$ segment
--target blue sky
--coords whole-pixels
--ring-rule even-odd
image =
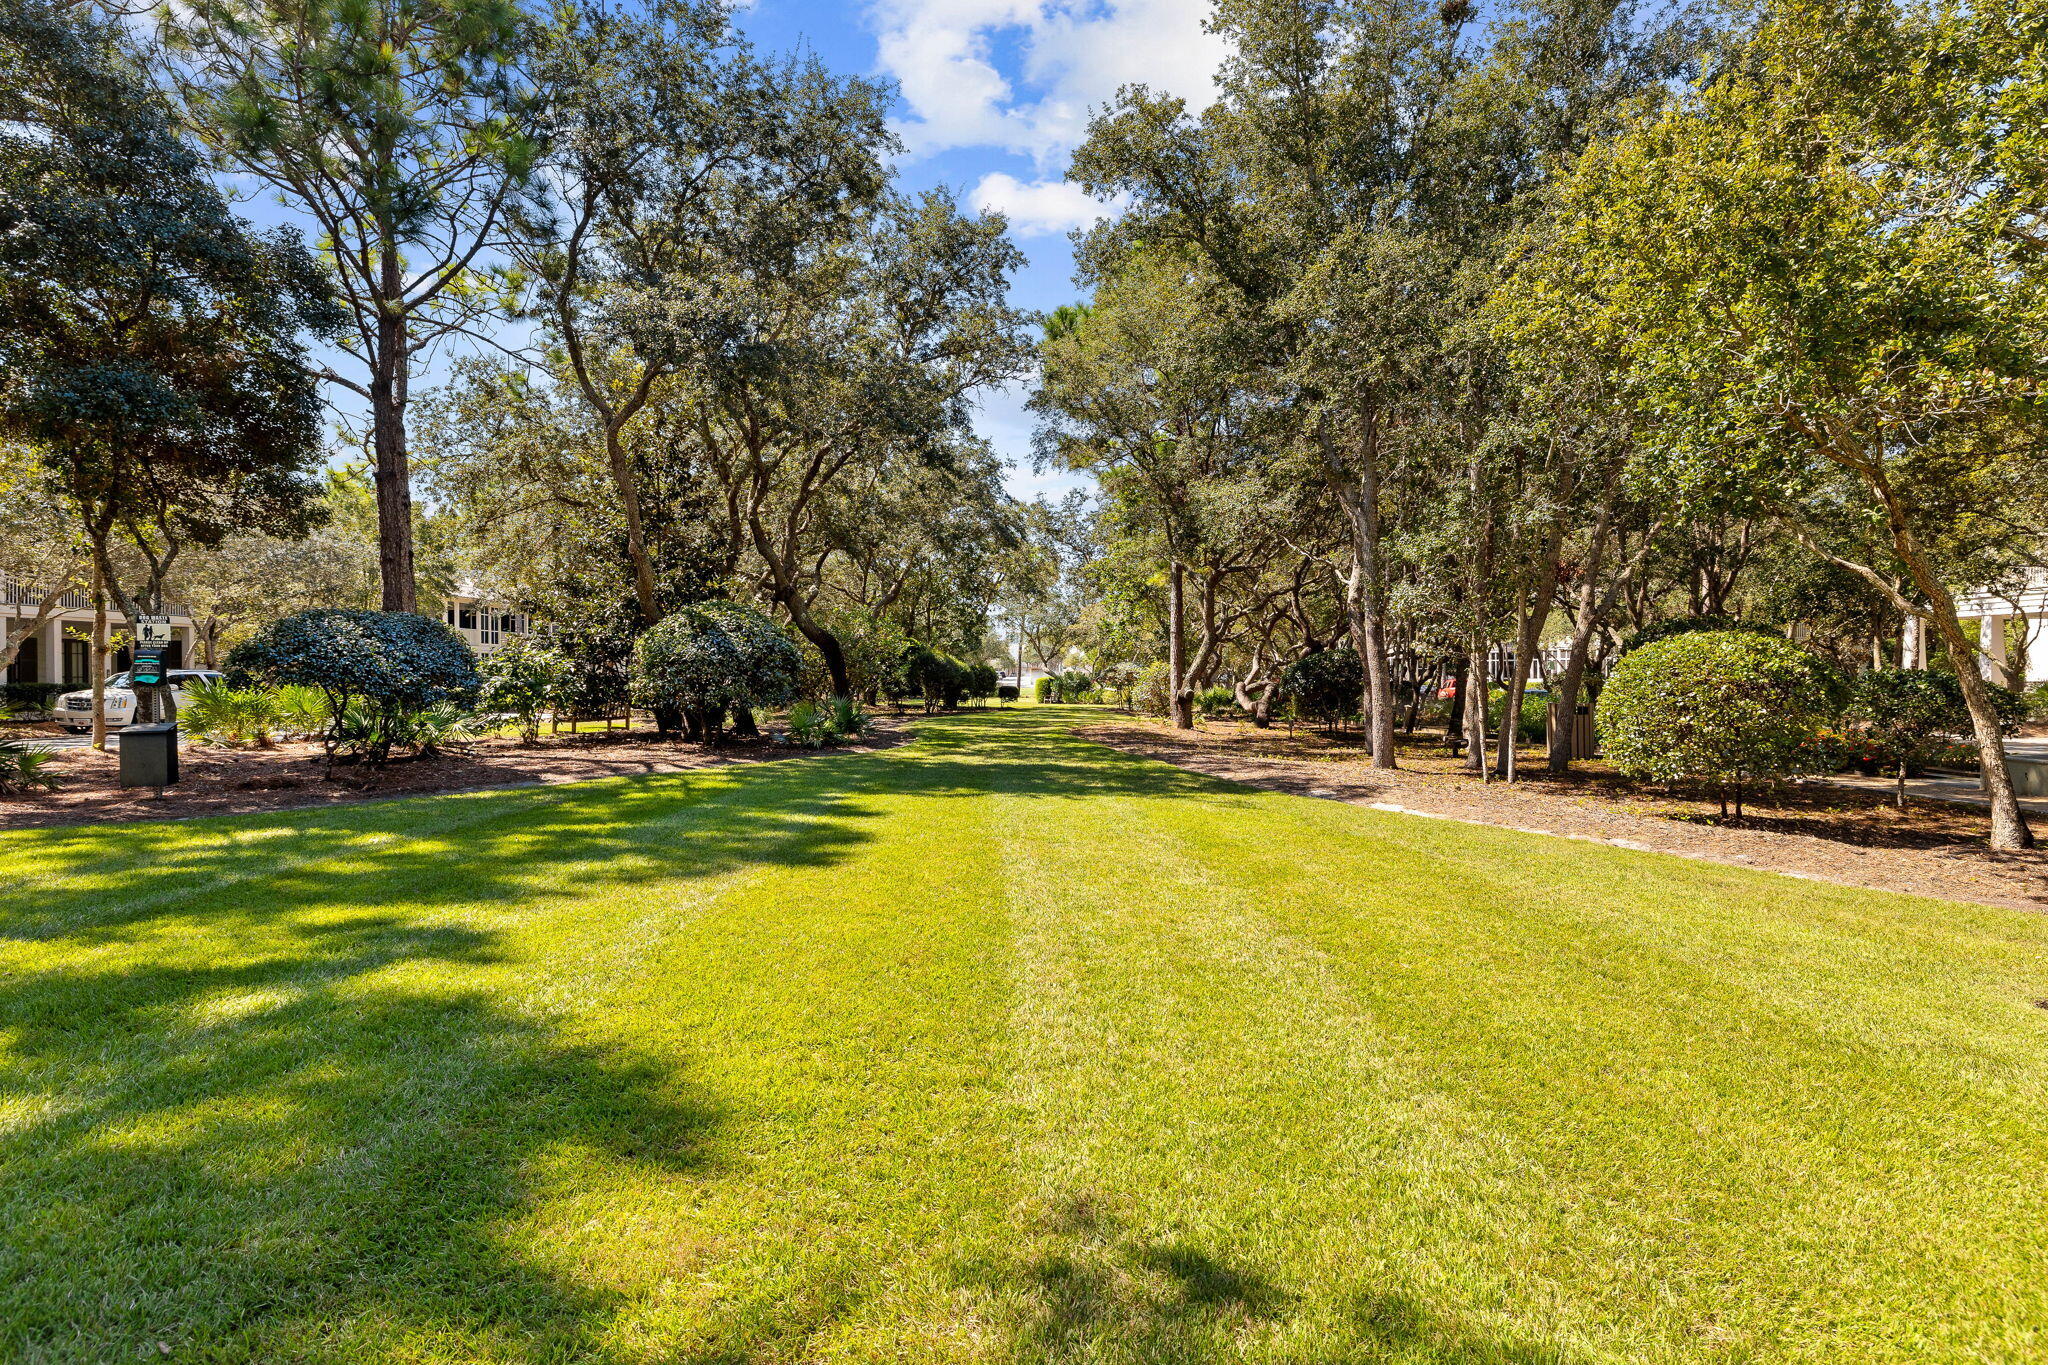
[[[875,0],[868,4],[815,0],[755,0],[738,22],[765,49],[780,51],[806,47],[837,72],[885,78],[899,89],[895,125],[907,148],[899,164],[900,183],[908,190],[948,184],[971,207],[1000,209],[1010,218],[1012,236],[1030,260],[1016,280],[1016,302],[1043,311],[1076,299],[1068,234],[1106,211],[1062,179],[1069,154],[1084,133],[1088,116],[1126,83],[1144,83],[1206,105],[1223,47],[1203,26],[1210,0]],[[1035,476],[1029,468],[1030,424],[1021,387],[983,402],[976,426],[1012,464],[1011,491],[1025,498],[1073,485],[1070,476]]]
[[[897,164],[899,184],[908,191],[949,185],[968,208],[1001,210],[1028,262],[1016,278],[1013,299],[1024,308],[1045,311],[1076,300],[1069,233],[1112,211],[1063,181],[1069,155],[1084,135],[1088,118],[1125,84],[1142,83],[1207,107],[1224,46],[1203,28],[1212,0],[740,0],[737,22],[766,52],[809,50],[835,71],[883,79],[898,89],[894,123],[905,149]],[[1008,485],[1019,498],[1058,493],[1084,481],[1069,474],[1036,475],[1030,467],[1031,421],[1024,408],[1027,386],[1020,384],[980,403],[976,428],[1012,465]],[[251,181],[237,181],[245,212],[265,222],[294,222],[310,234],[311,225]],[[435,352],[414,377],[415,396],[446,378],[449,353]],[[343,389],[329,389],[338,410],[358,417],[361,404]],[[360,366],[339,356],[335,368],[354,377]]]

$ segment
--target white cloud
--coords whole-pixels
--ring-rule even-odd
[[[1030,156],[1045,170],[1054,169],[1081,138],[1092,110],[1110,101],[1121,86],[1135,82],[1187,98],[1198,111],[1214,99],[1214,73],[1228,51],[1224,40],[1203,30],[1211,0],[877,0],[870,12],[877,34],[879,64],[898,83],[910,112],[899,128],[914,155],[958,147],[987,146]],[[1005,62],[1000,53],[1013,47],[1015,56]]]
[[[1085,228],[1118,211],[1120,205],[1093,200],[1079,185],[1054,180],[1025,183],[1006,173],[995,172],[985,176],[971,197],[977,210],[1001,212],[1019,236],[1063,234],[1077,228]]]

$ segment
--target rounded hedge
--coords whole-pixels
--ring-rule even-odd
[[[1605,755],[1626,774],[1661,781],[1694,780],[1740,791],[1743,783],[1811,770],[1823,764],[1816,736],[1838,709],[1835,679],[1811,652],[1784,639],[1739,630],[1683,633],[1644,645],[1621,660],[1601,695],[1597,716]]]
[[[569,672],[568,661],[558,651],[527,637],[516,635],[479,661],[480,706],[487,711],[508,713],[518,719],[523,735],[530,740],[537,737],[540,716],[555,700]]]
[[[679,607],[640,637],[636,644],[632,672],[634,698],[651,708],[665,708],[715,723],[724,708],[742,709],[785,704],[796,697],[803,663],[799,648],[766,616],[752,607],[730,602],[705,602]]]
[[[236,686],[252,682],[313,688],[324,694],[338,713],[350,700],[363,702],[384,710],[415,711],[450,702],[467,703],[473,699],[479,684],[475,655],[469,644],[441,621],[414,613],[314,608],[279,619],[230,650],[223,669]]]
[[[353,749],[368,761],[382,763],[394,746],[412,744],[418,718],[437,708],[472,705],[480,683],[472,647],[442,621],[413,613],[314,608],[279,619],[230,651],[223,665],[229,682],[236,687],[258,684],[315,689],[325,700],[326,727],[321,737],[330,757],[341,748]]]
[[[1364,677],[1362,664],[1356,651],[1347,648],[1324,651],[1307,655],[1288,666],[1282,675],[1281,692],[1293,705],[1296,714],[1304,719],[1331,724],[1359,714],[1363,705]]]

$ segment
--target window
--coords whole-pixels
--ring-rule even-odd
[[[66,686],[77,687],[88,685],[90,679],[90,643],[83,639],[66,638],[63,643],[63,681]]]
[[[477,629],[477,613],[473,607],[464,607],[459,610],[457,623],[460,629],[467,630]]]
[[[497,613],[486,612],[481,615],[480,644],[494,646],[501,642],[501,627],[504,617]]]

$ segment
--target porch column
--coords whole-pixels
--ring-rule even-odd
[[[1981,671],[1987,679],[2001,686],[2014,687],[2013,662],[2006,647],[2006,624],[2012,618],[2007,615],[1987,615],[1980,618],[1979,631],[1980,647],[1986,657]]]

